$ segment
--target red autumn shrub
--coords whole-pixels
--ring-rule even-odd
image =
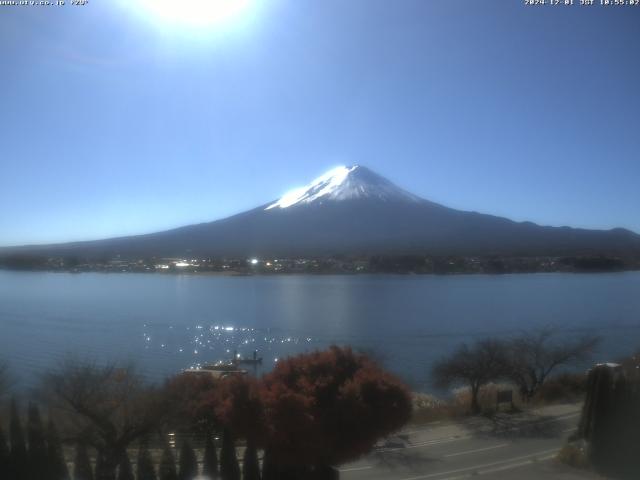
[[[411,413],[411,400],[409,391],[397,378],[383,370],[365,355],[355,353],[349,348],[334,347],[324,351],[304,354],[281,361],[263,380],[263,397],[266,419],[266,436],[267,448],[277,463],[287,466],[310,465],[335,465],[352,460],[370,451],[378,440],[403,426],[409,420]]]
[[[223,427],[228,429],[238,438],[243,438],[255,442],[260,442],[264,435],[264,412],[259,383],[255,378],[251,377],[234,375],[223,379],[219,382],[215,410],[216,415]]]
[[[213,431],[219,423],[216,415],[215,408],[219,400],[218,395],[218,387],[219,381],[208,375],[199,375],[187,373],[183,373],[170,378],[165,385],[165,396],[167,404],[167,409],[170,413],[170,422],[175,429],[194,430],[209,433]]]

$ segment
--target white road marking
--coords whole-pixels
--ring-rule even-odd
[[[475,471],[458,476],[452,477],[447,477],[438,480],[461,480],[481,475],[491,474],[516,468],[523,466],[530,465],[537,462],[546,461],[551,459],[555,457],[555,453],[541,458],[529,460],[504,466],[479,471]]]
[[[457,436],[438,439],[412,444],[407,445],[402,447],[384,448],[376,450],[378,452],[388,452],[418,448],[429,446],[442,444],[449,443],[457,441],[470,439],[473,438],[471,435],[467,435],[463,436]]]
[[[553,449],[481,465],[443,472],[435,473],[419,476],[406,478],[401,480],[419,480],[431,478],[454,473],[469,472],[461,476],[453,477],[446,477],[439,480],[452,480],[465,478],[476,475],[496,472],[530,464],[539,461],[543,461],[553,458],[559,449]],[[422,442],[408,445],[403,447],[380,448],[375,451],[379,452],[390,452],[424,447],[455,442],[474,438],[474,435],[457,435],[453,436],[437,438],[432,440]],[[443,457],[447,458],[505,447],[510,444],[502,444],[494,446],[444,455]],[[541,424],[566,420],[581,415],[580,411],[540,421],[536,424]],[[367,470],[374,468],[373,464],[356,467],[349,467],[338,470],[341,472],[347,472]],[[427,428],[402,433],[406,435],[427,431],[431,431],[432,429]],[[561,431],[564,433],[575,431],[578,427],[574,427]],[[535,458],[550,452],[554,454],[543,457]],[[517,463],[508,463],[523,459],[528,459]],[[507,430],[516,430],[522,427],[513,427]],[[488,467],[495,467],[485,470],[478,470]]]
[[[445,458],[460,456],[468,454],[476,453],[509,446],[511,444],[506,443],[498,445],[465,451],[444,455],[442,456]],[[365,470],[373,468],[373,465],[366,465],[362,466],[356,467],[351,467],[339,469],[340,472],[345,472],[358,471]]]
[[[444,437],[423,442],[411,444],[402,447],[382,448],[375,450],[378,452],[390,452],[424,447],[434,445],[454,442],[474,438],[474,435],[455,435],[457,436]],[[581,413],[574,413],[541,421],[534,424],[537,425],[561,421],[579,416]],[[514,426],[506,430],[509,431],[516,431],[522,428],[522,426]]]
[[[339,472],[345,472],[358,471],[365,470],[373,468],[373,466],[371,465],[367,465],[365,466],[357,467],[343,468],[339,469]]]
[[[481,452],[495,449],[500,448],[506,447],[510,445],[509,443],[506,443],[497,445],[494,446],[481,448],[470,450],[455,453],[444,455],[442,456],[446,458],[447,458],[459,456],[469,454]]]
[[[473,474],[484,468],[498,466],[502,467],[505,469],[518,467],[516,466],[521,466],[522,460],[529,459],[529,461],[522,463],[525,465],[538,460],[534,459],[543,455],[547,455],[553,452],[554,454],[558,451],[557,447],[553,449],[547,450],[499,461],[462,468],[443,472],[438,472],[425,475],[405,478],[401,480],[421,480],[453,474],[465,472],[469,472]],[[521,462],[509,465],[509,462]]]
[[[402,430],[398,433],[401,435],[411,435],[417,433],[432,431],[433,429],[429,427],[434,425],[442,425],[445,423],[441,421],[437,421],[435,422],[430,422],[428,428],[417,428],[413,430]],[[545,423],[551,421],[557,421],[570,418],[581,415],[581,410],[575,412],[563,414],[543,421],[540,423]],[[448,425],[455,425],[458,423],[454,421],[450,421]]]
[[[538,457],[521,462],[510,464],[507,465],[479,471],[478,473],[481,475],[507,470],[524,466],[539,462],[550,460],[556,457],[556,451],[552,454],[541,457]]]
[[[472,438],[472,435],[462,435],[458,436],[443,437],[412,445],[419,446],[437,443],[447,443],[452,441],[461,440]],[[575,412],[535,422],[535,425],[543,424],[561,421],[576,417],[581,415],[581,412]],[[399,435],[410,435],[422,432],[429,432],[434,430],[431,428],[427,428],[423,429],[418,429],[410,431],[401,431]],[[377,451],[394,451],[402,448],[392,448],[388,449],[382,448]],[[515,426],[508,429],[508,431],[521,429],[523,426]]]

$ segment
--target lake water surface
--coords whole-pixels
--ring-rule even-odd
[[[231,358],[234,350],[249,357],[256,348],[265,359],[263,370],[271,369],[277,359],[299,352],[322,348],[331,344],[346,344],[375,353],[388,368],[401,375],[416,389],[428,389],[428,371],[433,361],[451,351],[458,343],[489,335],[509,335],[528,328],[554,324],[568,336],[590,332],[605,338],[594,361],[607,361],[632,352],[640,346],[640,273],[423,276],[264,276],[242,277],[195,275],[9,272],[0,270],[0,358],[5,357],[23,386],[32,383],[36,374],[52,366],[68,353],[100,360],[136,360],[150,377],[158,378],[194,364]]]

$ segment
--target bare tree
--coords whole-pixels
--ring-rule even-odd
[[[69,358],[57,369],[45,375],[43,382],[43,392],[53,413],[59,417],[64,430],[66,440],[93,446],[101,456],[103,463],[99,480],[115,480],[115,471],[126,449],[131,443],[155,430],[160,424],[164,416],[163,401],[156,388],[148,384],[132,365],[121,366],[114,364],[102,366],[89,362],[79,362]]]
[[[463,344],[450,356],[435,364],[432,371],[432,375],[436,385],[445,388],[461,384],[469,387],[471,394],[471,413],[480,413],[480,406],[478,400],[479,391],[482,386],[505,375],[505,367],[507,360],[507,347],[504,342],[491,339],[479,341],[470,346]]]
[[[511,341],[509,347],[509,356],[507,366],[509,378],[515,383],[524,399],[529,400],[535,395],[548,377],[557,367],[573,364],[588,359],[592,354],[601,339],[595,336],[583,336],[579,338],[570,340],[558,340],[557,331],[551,328],[544,328],[539,330],[522,334]]]

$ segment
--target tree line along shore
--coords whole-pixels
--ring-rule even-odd
[[[24,254],[0,255],[0,268],[31,271],[166,273],[190,273],[244,275],[265,274],[368,274],[383,273],[406,274],[490,274],[568,272],[608,272],[640,270],[640,256],[622,256],[602,254],[586,254],[570,256],[511,256],[495,255],[481,256],[386,255],[354,256],[339,255],[310,258],[228,258],[190,257],[98,258],[73,255],[51,256]]]

